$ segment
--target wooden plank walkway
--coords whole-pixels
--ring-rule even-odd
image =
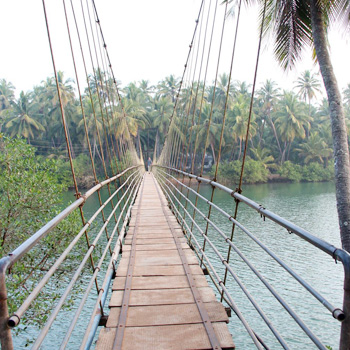
[[[187,244],[180,226],[167,206],[166,200],[152,174],[146,173],[140,191],[132,210],[132,217],[124,244],[122,257],[116,273],[110,305],[110,311],[106,327],[101,330],[96,346],[96,350],[107,349],[130,349],[134,350],[163,349],[234,349],[233,341],[227,327],[228,319],[223,305],[216,300],[214,292],[209,286],[194,254]]]

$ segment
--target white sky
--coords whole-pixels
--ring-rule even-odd
[[[183,68],[192,36],[201,0],[95,0],[116,77],[124,85],[133,81],[148,80],[154,84],[173,73],[178,77],[182,75]],[[0,61],[0,77],[12,82],[17,89],[16,93],[29,90],[47,77],[53,75],[53,71],[47,37],[42,4],[40,0],[5,0],[0,2],[1,21],[0,26],[2,35]],[[245,9],[241,22],[232,78],[252,84],[255,61],[257,47],[258,25],[256,9]],[[66,77],[75,78],[65,30],[61,0],[46,0],[49,22],[58,70],[64,71]],[[272,47],[268,48],[265,42],[258,75],[258,81],[264,81],[269,78],[276,81],[282,89],[291,89],[300,72],[313,67],[309,50],[305,52],[303,60],[297,65],[296,70],[287,74],[280,69],[271,54]],[[332,59],[339,84],[342,90],[350,81],[350,39],[334,29],[329,36]],[[233,19],[231,18],[226,28],[220,72],[228,72],[231,52],[231,43],[234,31]],[[216,36],[208,77],[211,82],[214,78],[217,56],[218,38]],[[219,6],[218,23],[222,20],[224,6]],[[81,1],[73,0],[77,7]],[[319,70],[314,68],[314,73]]]

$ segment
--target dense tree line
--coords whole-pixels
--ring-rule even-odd
[[[315,98],[320,89],[320,85],[316,75],[306,70],[296,82],[293,91],[282,91],[275,82],[268,80],[259,87],[255,96],[248,148],[248,159],[259,164],[264,170],[264,177],[258,176],[247,182],[266,181],[269,174],[278,174],[293,180],[329,180],[329,174],[313,179],[303,171],[299,171],[299,175],[291,174],[302,167],[317,163],[317,169],[327,169],[332,162],[332,141],[328,103],[326,99],[320,101]],[[124,128],[128,127],[138,151],[142,150],[144,157],[153,156],[154,151],[159,155],[174,109],[174,105],[179,86],[180,80],[171,75],[152,87],[147,80],[129,84],[120,90],[127,123],[123,122],[122,112],[114,109],[115,91],[113,84],[106,79],[107,90],[99,89],[98,84],[92,79],[82,99],[94,159],[98,162],[102,157],[101,153],[107,153],[105,136],[101,138],[103,144],[99,146],[98,135],[107,135],[111,140],[117,134],[115,140],[126,133]],[[23,137],[37,149],[37,153],[50,158],[66,159],[65,143],[58,101],[56,84],[53,78],[48,78],[29,92],[20,92],[19,97],[15,97],[15,87],[4,79],[0,80],[0,131],[12,137]],[[213,100],[214,87],[210,84],[203,88],[203,83],[192,85],[181,90],[174,117],[176,131],[180,140],[189,139],[191,119],[194,114],[193,135],[197,135],[198,150],[203,150],[212,101],[214,101],[212,121],[210,127],[208,144],[206,148],[207,155],[215,163],[220,135],[228,81],[228,75],[222,74],[219,79]],[[244,144],[252,88],[245,82],[235,81],[230,87],[221,161],[226,164],[221,166],[222,177],[232,177],[234,172],[225,170],[238,167],[232,163],[241,161]],[[59,71],[58,80],[69,131],[69,138],[73,151],[73,157],[79,159],[81,167],[87,160],[88,149],[79,99],[76,95],[73,81],[64,77],[63,73]],[[343,96],[347,119],[350,120],[350,83],[343,92]],[[111,127],[107,128],[103,116],[107,98],[104,91],[110,94],[106,112]],[[99,103],[103,98],[104,104]]]

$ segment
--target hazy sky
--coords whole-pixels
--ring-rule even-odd
[[[154,84],[170,74],[181,75],[192,36],[201,0],[95,0],[116,77],[124,85],[132,81],[149,80]],[[17,89],[17,95],[21,89],[27,91],[53,73],[41,0],[12,0],[0,2],[2,43],[2,52],[0,56],[0,77],[12,82]],[[233,78],[251,84],[253,79],[258,33],[257,10],[250,8],[244,10],[241,22],[233,72]],[[67,40],[61,0],[46,0],[49,21],[57,68],[65,72],[66,77],[74,77]],[[297,77],[304,69],[313,69],[316,73],[318,68],[313,68],[309,50],[305,52],[303,60],[297,65],[296,70],[287,74],[280,69],[271,54],[272,45],[265,42],[258,75],[258,81],[273,79],[284,89],[292,88]],[[349,39],[338,30],[332,30],[329,37],[333,62],[337,78],[342,90],[350,81],[350,50]],[[231,53],[231,44],[234,31],[233,19],[230,18],[226,27],[220,72],[228,72]],[[209,72],[209,80],[213,79],[216,65],[218,37],[213,48],[213,56]],[[219,6],[218,23],[222,21],[224,6]],[[80,1],[73,0],[79,7]]]

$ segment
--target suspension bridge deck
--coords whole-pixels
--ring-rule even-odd
[[[106,326],[100,333],[95,349],[219,349],[234,349],[234,343],[227,327],[228,318],[223,305],[217,301],[214,292],[208,284],[195,255],[187,244],[180,226],[167,206],[165,198],[152,174],[146,174],[139,193],[132,210],[132,217],[124,244],[122,257],[116,273],[110,305],[110,311]]]

